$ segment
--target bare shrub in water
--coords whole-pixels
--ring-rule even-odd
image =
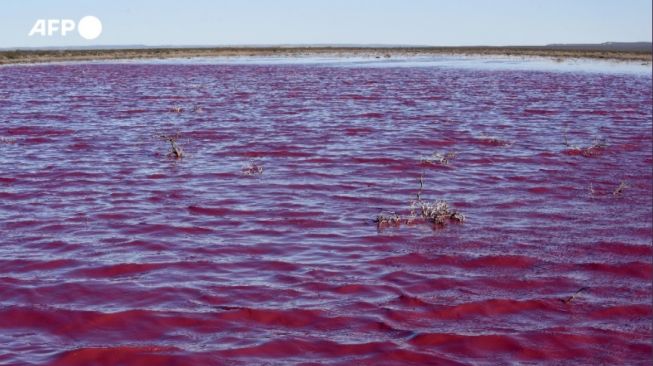
[[[401,224],[402,220],[401,216],[393,212],[383,212],[376,216],[374,221],[378,227],[397,226]]]
[[[411,201],[410,206],[410,214],[404,217],[394,212],[383,212],[376,217],[374,221],[380,229],[389,226],[398,226],[401,224],[429,223],[436,227],[441,227],[446,225],[451,222],[462,223],[465,221],[465,216],[461,213],[451,208],[447,202],[441,200],[430,202],[421,199],[421,195],[423,187],[423,177],[421,176],[419,181],[420,187],[415,200]]]
[[[574,145],[570,143],[567,137],[566,132],[563,137],[564,140],[563,143],[568,149],[568,153],[575,155],[581,155],[585,157],[590,157],[598,155],[607,147],[607,141],[603,138],[596,137],[591,145],[585,146]]]
[[[447,224],[449,221],[453,221],[461,223],[464,222],[465,218],[462,214],[450,208],[447,202],[443,201],[426,202],[422,201],[414,201],[412,205],[412,216],[415,216],[415,212],[424,220],[433,224],[442,226]]]
[[[428,164],[449,165],[450,161],[456,158],[457,154],[453,152],[449,152],[445,153],[436,152],[429,157],[422,157],[421,162],[424,164]]]
[[[254,161],[250,161],[250,163],[242,169],[243,174],[247,176],[258,175],[262,175],[263,173],[263,165]]]
[[[164,140],[169,142],[171,146],[171,151],[168,155],[177,159],[184,157],[184,153],[180,146],[176,143],[179,137],[179,133],[175,135],[160,135],[160,137]]]

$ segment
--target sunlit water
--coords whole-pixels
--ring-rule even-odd
[[[388,59],[258,58],[99,62],[0,67],[0,364],[280,365],[583,364],[649,364],[651,352],[652,115],[650,64],[453,57]],[[422,178],[424,201],[444,200],[467,217],[465,223],[436,227],[422,223],[378,228],[373,220],[384,210],[409,215]],[[177,135],[186,156],[175,160],[161,135]],[[428,161],[434,153],[457,153],[447,165]]]

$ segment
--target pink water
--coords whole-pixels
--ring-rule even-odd
[[[0,365],[285,365],[610,364],[649,365],[652,349],[652,130],[651,75],[458,68],[297,64],[199,64],[187,63],[102,63],[0,67]],[[423,200],[444,200],[467,217],[464,223],[435,228],[422,223],[379,229],[373,220],[383,209],[406,213],[423,177]],[[169,146],[157,135],[178,133],[184,159],[168,157]],[[448,165],[421,163],[435,152],[458,154]],[[605,144],[586,155],[563,144],[565,134],[570,145],[589,148],[597,138]],[[263,167],[263,173],[246,174],[251,163]],[[571,302],[562,302],[586,286]],[[627,187],[613,195],[622,181]]]

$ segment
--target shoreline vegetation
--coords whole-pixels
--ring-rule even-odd
[[[340,46],[236,47],[148,48],[50,49],[32,49],[0,50],[0,65],[7,64],[42,63],[49,62],[141,59],[193,58],[198,57],[303,57],[318,56],[341,57],[364,57],[381,58],[423,56],[493,56],[538,57],[552,58],[558,60],[582,58],[651,63],[652,57],[651,51],[647,49],[623,49],[600,45],[596,47],[562,45],[558,46],[483,47],[360,47]]]

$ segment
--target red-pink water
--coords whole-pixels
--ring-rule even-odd
[[[302,65],[105,64],[0,67],[0,365],[281,365],[612,364],[647,365],[651,358],[652,202],[651,76],[643,75],[407,67],[380,68]],[[425,224],[378,229],[373,220],[382,209],[406,212],[424,174],[423,200],[444,199],[466,216],[467,222],[434,229]],[[167,156],[170,148],[158,135],[176,133],[187,156],[179,160]],[[435,152],[459,154],[447,165],[420,163]],[[589,148],[599,138],[605,145],[584,153],[564,145],[565,134],[569,144]],[[243,174],[250,162],[263,167],[263,173]],[[619,194],[613,194],[622,181],[628,186]],[[562,302],[586,286],[572,301]]]

